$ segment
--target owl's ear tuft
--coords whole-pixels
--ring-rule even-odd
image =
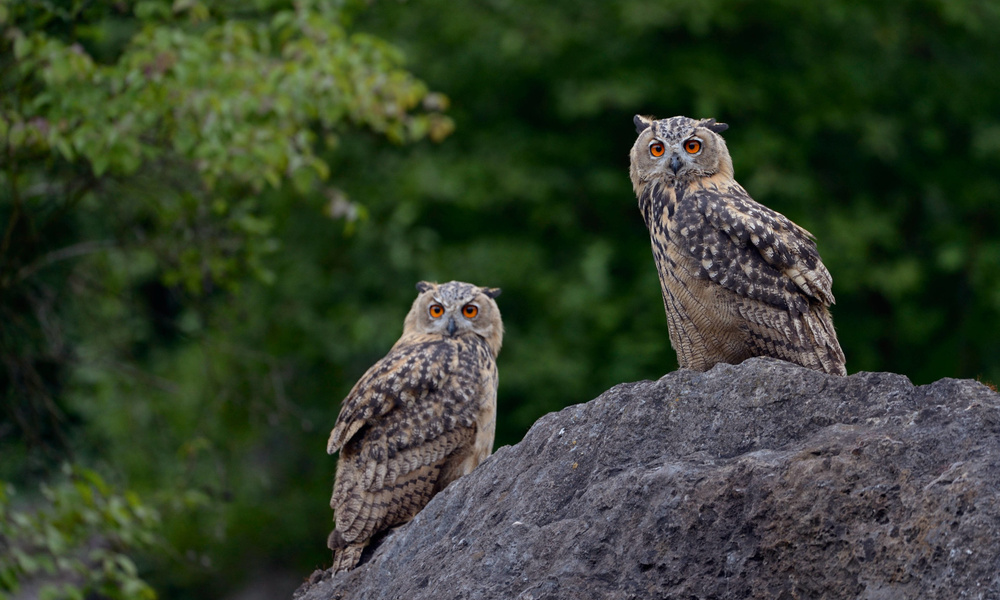
[[[648,117],[636,114],[634,117],[634,122],[636,129],[636,133],[639,134],[643,132],[646,129],[650,127],[654,120],[652,117]]]
[[[481,288],[482,293],[487,296],[494,299],[501,294],[501,288]]]
[[[719,134],[728,129],[728,124],[724,123],[718,123],[713,119],[704,119],[700,124],[700,126],[707,128],[715,133]]]
[[[419,292],[423,293],[433,288],[434,284],[430,282],[425,281],[421,281],[416,284],[416,288]]]

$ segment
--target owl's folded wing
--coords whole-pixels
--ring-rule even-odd
[[[684,201],[693,203],[693,210],[679,212],[678,216],[688,215],[689,223],[678,222],[678,229],[684,239],[680,241],[701,264],[701,275],[741,295],[763,301],[785,309],[806,312],[809,302],[818,302],[826,306],[833,305],[832,277],[820,259],[813,236],[783,215],[752,200],[745,190],[735,182],[724,190],[700,189],[685,197]]]
[[[342,403],[341,410],[328,442],[327,452],[332,454],[342,449],[353,436],[366,425],[397,407],[417,400],[430,391],[440,388],[446,378],[452,362],[454,351],[452,347],[434,340],[429,340],[396,347],[371,367],[354,386]]]

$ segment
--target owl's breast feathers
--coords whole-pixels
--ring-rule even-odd
[[[783,215],[754,201],[736,181],[722,177],[710,177],[691,183],[681,181],[671,186],[652,181],[639,194],[640,209],[655,243],[675,245],[678,251],[695,259],[700,266],[697,276],[712,281],[741,296],[752,298],[794,313],[807,313],[812,302],[827,306],[834,304],[831,275],[821,261],[813,236]]]

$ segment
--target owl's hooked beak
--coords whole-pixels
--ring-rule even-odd
[[[453,337],[457,329],[457,325],[453,317],[449,317],[447,328],[447,332],[449,336]]]
[[[669,165],[674,174],[676,175],[680,169],[682,165],[679,155],[673,154],[670,159]]]

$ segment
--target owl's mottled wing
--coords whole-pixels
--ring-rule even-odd
[[[385,414],[405,398],[421,390],[439,387],[442,379],[446,376],[445,363],[427,361],[426,354],[429,344],[425,343],[398,344],[385,356],[366,371],[342,402],[337,421],[328,442],[328,453],[332,454],[340,450],[362,427]]]
[[[701,266],[700,275],[742,296],[755,299],[797,314],[808,312],[810,300],[826,306],[833,305],[832,278],[821,260],[812,235],[783,215],[752,200],[742,187],[734,182],[723,188],[711,187],[692,190],[681,198],[675,230],[682,238],[676,242],[698,260]]]
[[[353,567],[363,547],[375,533],[408,521],[421,509],[439,488],[441,471],[451,459],[472,445],[476,432],[476,415],[481,387],[463,377],[458,368],[460,350],[456,344],[435,336],[414,336],[408,343],[400,344],[366,373],[346,398],[328,446],[329,451],[340,450],[335,488],[330,502],[335,512],[336,528],[327,543],[335,552],[337,564]]]
[[[363,456],[368,460],[362,480],[364,486],[373,489],[392,484],[399,475],[422,465],[434,463],[455,450],[455,436],[445,434],[457,428],[474,428],[480,390],[474,381],[467,381],[458,367],[459,350],[456,345],[437,336],[414,336],[410,343],[399,345],[367,371],[344,400],[337,422],[328,442],[328,453],[342,450],[355,435],[363,438]]]

